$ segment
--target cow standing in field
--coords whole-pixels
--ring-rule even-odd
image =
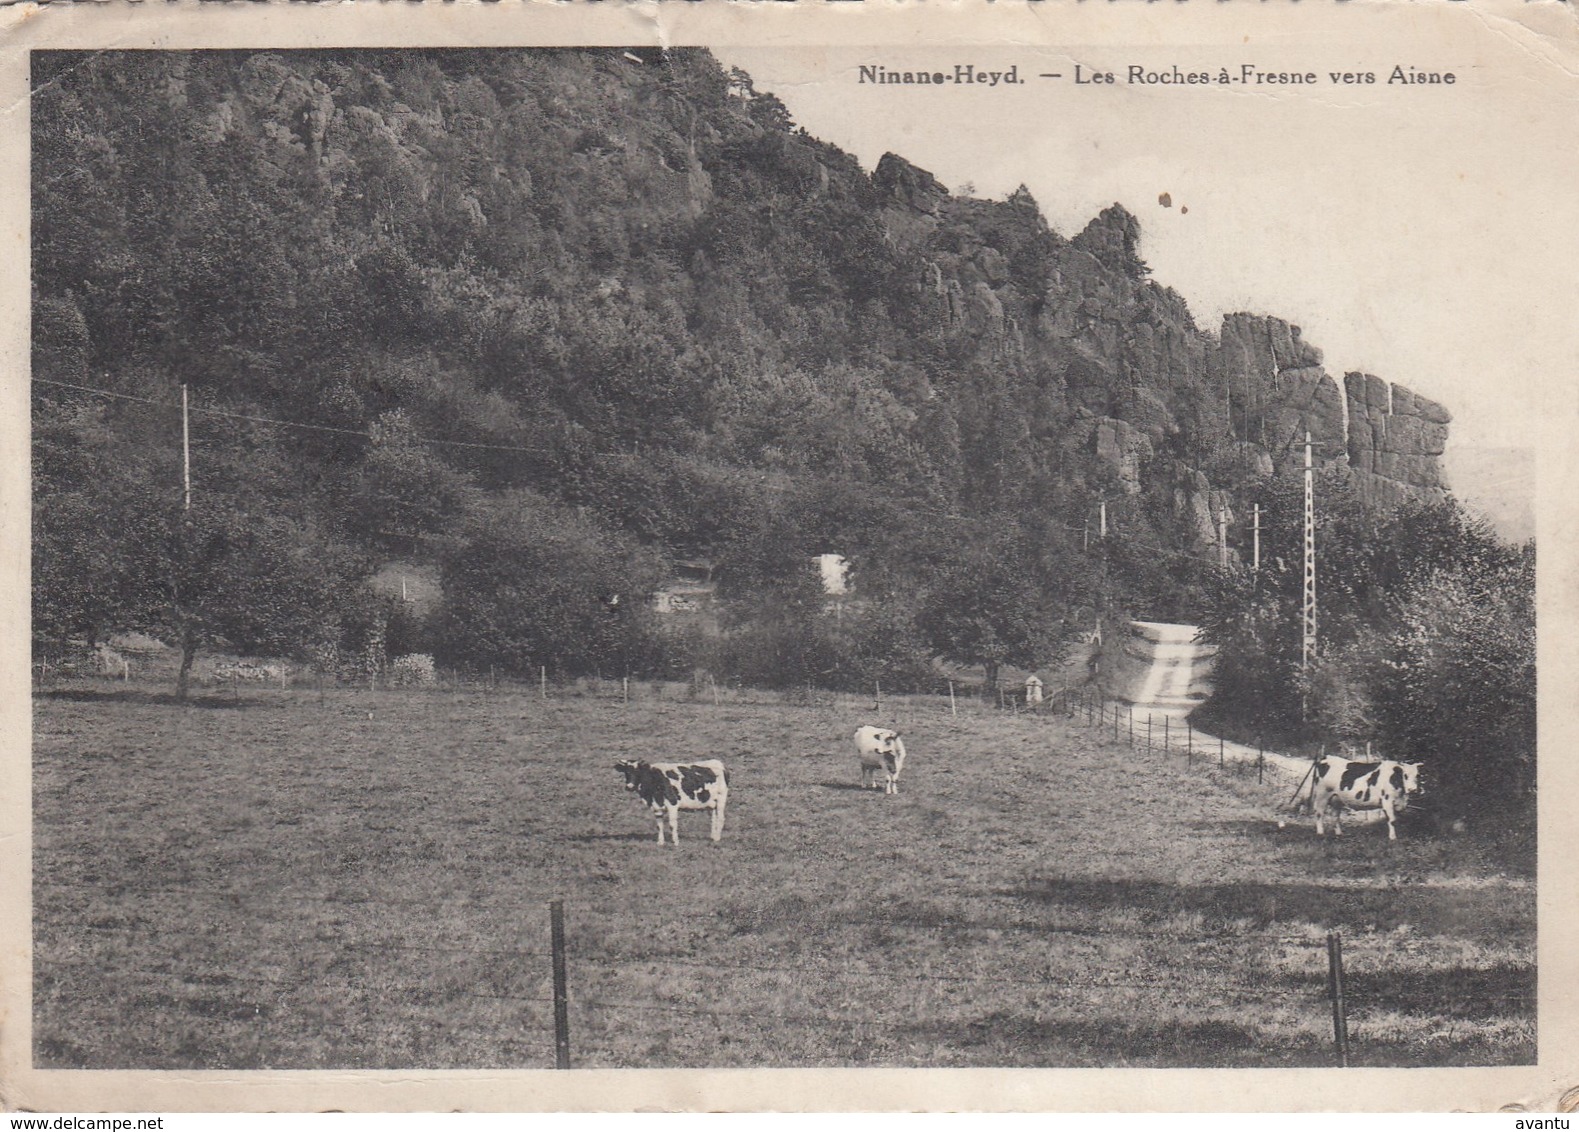
[[[1317,836],[1324,835],[1324,814],[1335,800],[1339,805],[1334,821],[1334,834],[1341,834],[1341,816],[1344,809],[1379,809],[1386,815],[1389,840],[1396,840],[1395,813],[1405,810],[1410,795],[1422,792],[1419,781],[1419,764],[1390,761],[1365,761],[1326,757],[1315,763],[1311,802]]]
[[[854,737],[862,772],[862,788],[876,787],[876,776],[880,771],[884,776],[883,789],[885,794],[898,794],[898,782],[906,754],[903,741],[896,731],[867,725],[858,729]]]
[[[620,760],[614,765],[624,776],[627,789],[633,791],[651,809],[657,822],[658,844],[664,844],[664,829],[667,822],[672,842],[678,846],[678,811],[683,810],[711,810],[711,841],[718,842],[721,838],[729,789],[724,763],[717,759],[686,763],[651,763],[644,761]]]

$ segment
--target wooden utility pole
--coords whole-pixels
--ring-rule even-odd
[[[1259,571],[1260,547],[1260,540],[1259,503],[1255,503],[1253,510],[1253,554],[1252,567],[1253,571]]]
[[[1302,677],[1308,677],[1309,666],[1315,655],[1317,644],[1317,619],[1312,444],[1310,434],[1307,430],[1305,438],[1304,473],[1304,574],[1301,667]],[[1308,706],[1306,697],[1302,694],[1302,718],[1306,715]]]
[[[187,386],[184,382],[181,387],[182,405],[183,478],[184,486],[184,509],[189,512],[191,508],[191,489],[188,396]]]

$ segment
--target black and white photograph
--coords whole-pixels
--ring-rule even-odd
[[[300,41],[246,22],[66,13],[39,33],[12,22],[10,139],[25,170],[9,287],[8,551],[16,549],[9,870],[18,922],[4,1060],[10,1104],[132,1108],[113,1082],[536,1070],[526,1108],[608,1106],[587,1079],[628,1084],[627,1070],[902,1070],[841,1107],[948,1105],[942,1070],[1012,1071],[1023,1092],[973,1092],[978,1107],[1169,1107],[1118,1086],[1132,1070],[1241,1071],[1207,1106],[1309,1109],[1553,1107],[1574,1081],[1563,985],[1573,969],[1564,845],[1571,708],[1574,368],[1574,22],[1563,4],[1529,4],[1486,21],[1380,5],[1269,14],[1219,4],[1193,32],[1148,13],[1029,18],[912,36],[893,23],[679,14],[663,34],[611,11],[579,37],[484,9],[394,13],[411,34],[359,38],[300,10]],[[803,1074],[786,1093],[681,1093],[671,1108],[821,1108],[830,1098]],[[1344,1086],[1343,1069],[1407,1070],[1398,1100]],[[1114,1070],[1062,1090],[1064,1069]]]

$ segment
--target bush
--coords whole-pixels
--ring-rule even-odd
[[[390,665],[390,677],[395,686],[430,686],[436,683],[436,670],[433,656],[426,654],[407,654],[396,657]]]
[[[648,596],[657,587],[658,564],[626,538],[529,493],[515,493],[473,516],[440,561],[444,604],[436,618],[435,643],[441,660],[459,666],[533,676],[543,664],[559,679],[600,672],[621,673],[649,671],[661,652]]]

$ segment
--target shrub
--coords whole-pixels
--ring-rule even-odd
[[[390,678],[396,686],[430,686],[436,682],[436,670],[433,656],[426,654],[407,654],[396,657],[390,664]]]

